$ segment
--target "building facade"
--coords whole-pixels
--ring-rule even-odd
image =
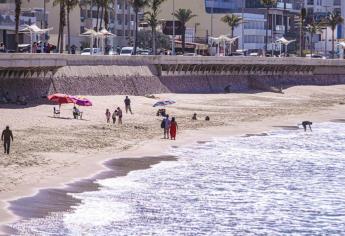
[[[80,35],[88,28],[92,28],[96,30],[100,30],[104,28],[104,22],[103,17],[104,11],[96,5],[96,1],[87,1],[81,0],[79,5],[72,9],[70,13],[71,41],[71,45],[75,45],[78,47],[89,47],[89,38]],[[135,24],[135,15],[133,9],[127,0],[115,0],[110,2],[108,10],[109,16],[109,31],[117,36],[107,42],[114,47],[118,47],[132,45],[134,40]],[[40,11],[44,12],[44,7],[47,15],[46,24],[47,27],[53,27],[53,29],[50,33],[50,42],[56,45],[58,40],[59,22],[59,6],[54,6],[53,1],[46,1],[45,6],[44,5],[44,0],[36,0],[34,1],[22,1],[23,9]],[[64,30],[65,47],[67,47],[67,26]]]
[[[293,31],[294,20],[294,16],[299,13],[301,4],[300,0],[285,0],[278,1],[277,5],[272,8],[266,19],[266,10],[259,0],[175,0],[175,11],[182,6],[186,9],[191,9],[197,16],[187,23],[187,31],[191,31],[195,32],[195,37],[198,38],[216,37],[220,35],[229,35],[231,30],[226,24],[221,21],[221,18],[227,14],[235,14],[243,18],[244,23],[235,28],[234,36],[239,36],[239,48],[253,51],[263,49],[265,45],[266,27],[268,27],[268,50],[275,49],[274,41],[283,36],[297,37],[293,34],[289,36],[289,32]],[[161,18],[167,20],[172,20],[173,5],[173,1],[167,1],[162,5]]]

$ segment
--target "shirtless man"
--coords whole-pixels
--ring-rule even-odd
[[[13,137],[12,132],[9,128],[9,126],[6,126],[6,129],[2,131],[1,141],[5,142],[4,143],[4,153],[7,154],[5,153],[9,154],[10,150],[10,146],[11,140],[11,138],[13,142]]]
[[[307,126],[309,126],[310,131],[312,131],[311,127],[312,123],[313,122],[307,121],[303,121],[302,124],[303,127],[305,132],[307,131]]]

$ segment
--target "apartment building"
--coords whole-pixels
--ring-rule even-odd
[[[345,2],[344,0],[304,0],[304,7],[306,8],[308,16],[313,18],[316,21],[320,21],[324,19],[331,12],[338,12],[344,16]],[[307,36],[307,46],[310,50],[312,43],[315,50],[324,55],[329,55],[332,47],[332,32],[329,27],[323,29],[320,33],[314,36],[312,40],[308,34]],[[344,37],[344,25],[339,25],[334,33],[334,38],[339,39]]]
[[[124,0],[115,0],[110,3],[108,10],[110,23],[108,30],[117,36],[113,40],[109,40],[109,44],[111,42],[113,47],[120,47],[133,44],[135,28],[135,15],[133,10],[128,1]],[[93,28],[97,30],[104,28],[104,21],[102,15],[102,9],[97,7],[96,1],[92,1],[87,4],[85,0],[81,0],[79,5],[72,9],[70,13],[71,41],[71,45],[76,45],[77,47],[84,46],[89,46],[89,39],[79,35],[84,32],[86,28]],[[44,5],[44,0],[36,0],[34,1],[23,1],[23,9],[29,9],[39,11],[46,12],[47,16],[46,23],[48,27],[53,27],[53,29],[50,33],[50,43],[57,44],[59,25],[59,6],[54,6],[53,0],[45,0],[46,2]],[[64,30],[65,45],[67,42],[67,27]]]
[[[256,50],[263,49],[265,44],[266,30],[266,25],[269,30],[269,36],[268,41],[269,43],[268,50],[275,47],[272,43],[278,38],[286,35],[293,30],[293,21],[294,15],[298,13],[301,5],[299,0],[285,0],[278,1],[277,5],[272,8],[266,20],[266,10],[259,0],[175,0],[175,11],[179,8],[191,9],[197,16],[187,23],[187,32],[194,32],[195,39],[202,38],[206,38],[210,36],[214,37],[230,33],[230,29],[225,23],[221,22],[221,18],[227,14],[235,14],[242,17],[245,23],[236,28],[234,34],[240,37],[238,45],[240,49]],[[173,0],[163,3],[161,14],[161,18],[165,20],[172,20]],[[188,33],[187,38],[194,34]]]

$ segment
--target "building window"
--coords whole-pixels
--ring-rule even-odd
[[[307,0],[307,5],[314,5],[314,0]]]

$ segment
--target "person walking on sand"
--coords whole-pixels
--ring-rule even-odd
[[[118,120],[118,124],[122,124],[122,111],[119,106],[117,109]]]
[[[110,120],[111,114],[109,110],[110,109],[106,109],[106,113],[105,114],[107,123],[110,123]]]
[[[6,129],[2,131],[1,141],[5,142],[4,143],[4,153],[7,154],[5,153],[9,154],[10,153],[10,149],[11,139],[13,142],[13,136],[12,132],[9,128],[9,126],[6,126]]]
[[[169,120],[169,115],[167,114],[164,120],[164,139],[169,139],[169,131],[171,123],[170,118]]]
[[[177,122],[175,121],[175,117],[172,117],[171,123],[170,126],[170,136],[171,140],[176,140],[176,135],[178,128]]]
[[[112,119],[114,125],[116,122],[117,110],[115,110],[112,115]]]
[[[131,108],[131,101],[127,95],[124,101],[125,104],[125,108],[126,113],[127,115],[128,111],[132,114],[133,114]]]

